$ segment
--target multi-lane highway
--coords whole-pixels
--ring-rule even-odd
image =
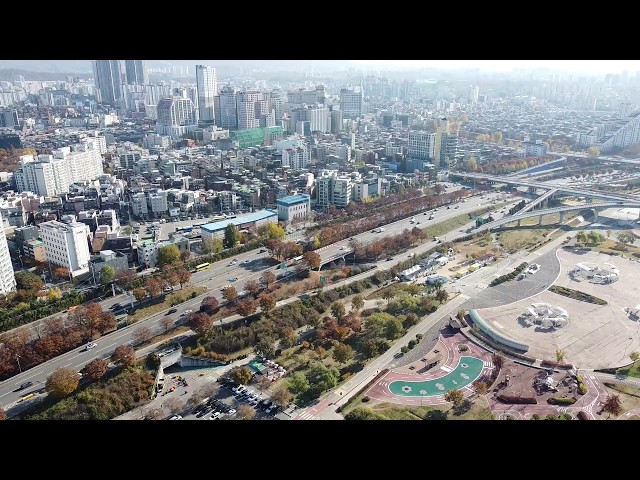
[[[58,368],[65,367],[80,371],[93,358],[108,358],[116,347],[134,342],[134,332],[143,326],[151,328],[154,333],[161,333],[160,320],[167,315],[168,309],[145,320],[119,330],[95,340],[96,347],[88,351],[78,348],[30,369],[20,374],[0,383],[0,406],[10,407],[24,395],[43,388],[47,377]],[[177,311],[169,316],[175,320],[180,320],[189,310],[197,311],[204,295],[214,295],[221,301],[221,288],[232,283],[241,292],[248,280],[258,280],[267,269],[276,273],[280,272],[269,259],[269,253],[255,250],[234,256],[238,263],[232,264],[230,258],[213,263],[209,268],[192,275],[191,283],[207,287],[207,293],[174,307]],[[380,233],[367,232],[354,237],[358,242],[367,243],[384,236],[396,235],[415,226],[425,228],[437,223],[491,204],[494,199],[509,199],[502,194],[486,194],[483,199],[477,195],[457,204],[458,208],[440,207],[432,220],[428,220],[429,215],[416,215],[415,220],[421,224],[410,224],[410,217],[385,226],[385,231]],[[329,246],[320,252],[322,257],[344,251],[341,247],[348,248],[348,239]],[[128,302],[128,297],[124,294],[100,302],[103,309],[107,310],[117,303],[125,306]],[[33,382],[32,386],[23,390],[17,390],[20,385],[28,381]],[[428,241],[429,245],[436,242]]]

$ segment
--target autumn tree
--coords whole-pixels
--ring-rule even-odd
[[[230,374],[233,381],[239,384],[245,385],[249,383],[253,377],[253,373],[249,368],[245,367],[241,367],[233,370]]]
[[[112,354],[110,358],[112,362],[118,366],[124,367],[128,367],[134,365],[136,360],[135,351],[132,347],[125,345],[121,345],[116,348]]]
[[[273,272],[269,271],[265,271],[260,278],[263,283],[269,288],[277,279],[276,275]]]
[[[16,286],[17,290],[22,290],[28,292],[30,296],[35,297],[36,293],[45,285],[41,277],[31,272],[26,271],[22,271],[15,274]]]
[[[565,352],[561,349],[557,348],[559,349],[556,349],[556,360],[559,362],[563,361],[565,357]]]
[[[594,146],[587,148],[587,152],[589,156],[590,157],[597,157],[599,156],[601,152],[599,148]]]
[[[211,295],[204,298],[201,303],[200,307],[200,311],[210,315],[214,313],[219,306],[219,302],[215,296]]]
[[[281,384],[276,389],[271,396],[272,401],[277,405],[284,408],[290,404],[293,399],[293,395],[291,393],[286,387],[285,385]]]
[[[251,315],[256,312],[257,308],[257,304],[255,300],[250,298],[246,298],[237,302],[236,306],[236,310],[238,314],[245,317]]]
[[[7,418],[6,411],[4,409],[0,408],[0,420],[7,420]]]
[[[180,412],[184,409],[185,405],[179,398],[175,397],[171,397],[163,402],[163,406],[168,409],[171,414],[176,414]]]
[[[96,326],[97,331],[102,335],[117,328],[117,322],[116,317],[114,313],[110,311],[105,311],[100,313]]]
[[[343,303],[336,301],[330,306],[332,314],[339,322],[345,314],[346,312],[345,308]]]
[[[333,347],[333,359],[338,363],[342,364],[346,363],[354,357],[354,352],[351,346],[347,345],[343,343],[339,343]]]
[[[174,324],[174,320],[171,317],[165,316],[159,321],[159,325],[163,328],[165,335]]]
[[[76,390],[79,384],[80,376],[77,371],[69,368],[60,368],[56,370],[47,378],[45,386],[45,391],[57,398],[64,398]]]
[[[493,354],[492,357],[492,361],[493,365],[497,368],[498,371],[501,370],[504,365],[505,361],[505,357],[499,354]]]
[[[158,278],[154,277],[147,277],[144,282],[144,288],[152,298],[157,296],[161,294],[163,287],[162,282]]]
[[[137,278],[136,273],[132,270],[127,269],[125,270],[119,270],[115,275],[114,282],[120,287],[124,289],[129,283],[133,282]]]
[[[452,402],[455,407],[459,407],[462,404],[464,400],[464,396],[462,391],[458,389],[453,389],[455,390],[449,390],[445,395],[444,399],[448,402]]]
[[[133,339],[136,344],[142,344],[152,339],[153,335],[151,328],[147,326],[141,326],[132,333]]]
[[[202,335],[206,333],[212,328],[214,324],[214,320],[207,314],[203,312],[198,312],[188,316],[187,324],[192,331],[199,335]]]
[[[466,170],[471,171],[476,171],[477,169],[477,162],[475,158],[476,157],[471,156],[466,160],[465,165]]]
[[[353,311],[357,311],[363,308],[364,306],[364,301],[362,296],[360,295],[354,295],[351,302],[351,306]]]
[[[106,265],[100,272],[100,280],[103,285],[107,285],[113,282],[115,278],[116,273],[115,269],[111,266],[110,265]]]
[[[276,300],[270,295],[266,294],[262,294],[259,298],[259,304],[262,311],[266,313],[276,307]]]
[[[235,418],[241,420],[252,420],[256,415],[256,410],[249,405],[243,404],[238,407],[236,413]]]
[[[237,296],[238,294],[237,290],[232,286],[226,286],[222,291],[222,297],[229,302],[233,301]]]
[[[94,335],[95,331],[97,331],[100,323],[102,310],[101,306],[96,303],[88,303],[79,306],[74,310],[68,313],[68,322],[72,325],[80,329],[85,332],[84,339],[89,341]]]
[[[447,301],[449,296],[447,291],[443,289],[438,289],[435,294],[435,299],[441,303],[443,303]]]
[[[321,264],[321,256],[315,252],[311,251],[308,251],[303,254],[303,258],[307,265],[309,269],[314,270],[319,268]]]
[[[481,380],[477,380],[472,384],[473,388],[476,395],[480,396],[485,395],[488,391],[488,387],[489,387],[487,383]]]
[[[157,263],[159,268],[161,269],[166,266],[175,266],[179,262],[180,258],[180,250],[176,245],[172,244],[159,248],[158,251]]]
[[[619,395],[615,394],[611,394],[613,395],[608,395],[602,407],[603,411],[608,413],[608,419],[612,414],[618,416],[622,411],[622,403]]]
[[[191,251],[189,250],[185,250],[181,252],[180,253],[180,261],[183,263],[187,262],[191,255]]]
[[[70,274],[70,272],[67,268],[59,266],[60,267],[56,267],[53,271],[53,275],[56,277],[61,280],[69,280]]]
[[[188,284],[190,280],[192,275],[190,271],[184,268],[180,268],[175,271],[175,273],[181,288],[186,284]]]
[[[85,365],[81,372],[85,377],[93,381],[96,381],[103,377],[107,371],[108,366],[108,362],[102,359],[96,358],[91,361]]]
[[[135,288],[132,292],[132,293],[138,302],[141,302],[146,297],[147,293],[148,292],[144,289],[146,288],[138,287],[140,288]]]
[[[298,338],[298,335],[295,330],[291,327],[284,327],[281,332],[280,337],[280,347],[285,348],[289,348],[294,345]]]
[[[250,280],[248,281],[247,281],[244,287],[245,290],[254,297],[255,297],[259,294],[260,290],[260,285],[258,281],[254,280]]]

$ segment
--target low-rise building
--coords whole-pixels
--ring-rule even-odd
[[[288,222],[294,220],[301,220],[308,217],[310,210],[310,196],[306,194],[286,196],[276,200],[278,215],[278,219]]]

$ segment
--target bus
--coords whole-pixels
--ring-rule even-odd
[[[207,263],[203,263],[196,266],[194,271],[201,271],[207,269],[210,265],[210,263],[206,262]]]

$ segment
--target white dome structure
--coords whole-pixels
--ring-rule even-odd
[[[598,264],[590,263],[578,263],[568,272],[571,279],[578,282],[583,281],[587,281],[591,283],[602,284],[609,284],[615,282],[619,279],[620,273],[617,267],[609,263]]]
[[[568,312],[564,309],[560,307],[553,307],[546,303],[534,303],[524,311],[521,317],[530,326],[536,326],[543,329],[555,329],[565,327],[568,323]]]

